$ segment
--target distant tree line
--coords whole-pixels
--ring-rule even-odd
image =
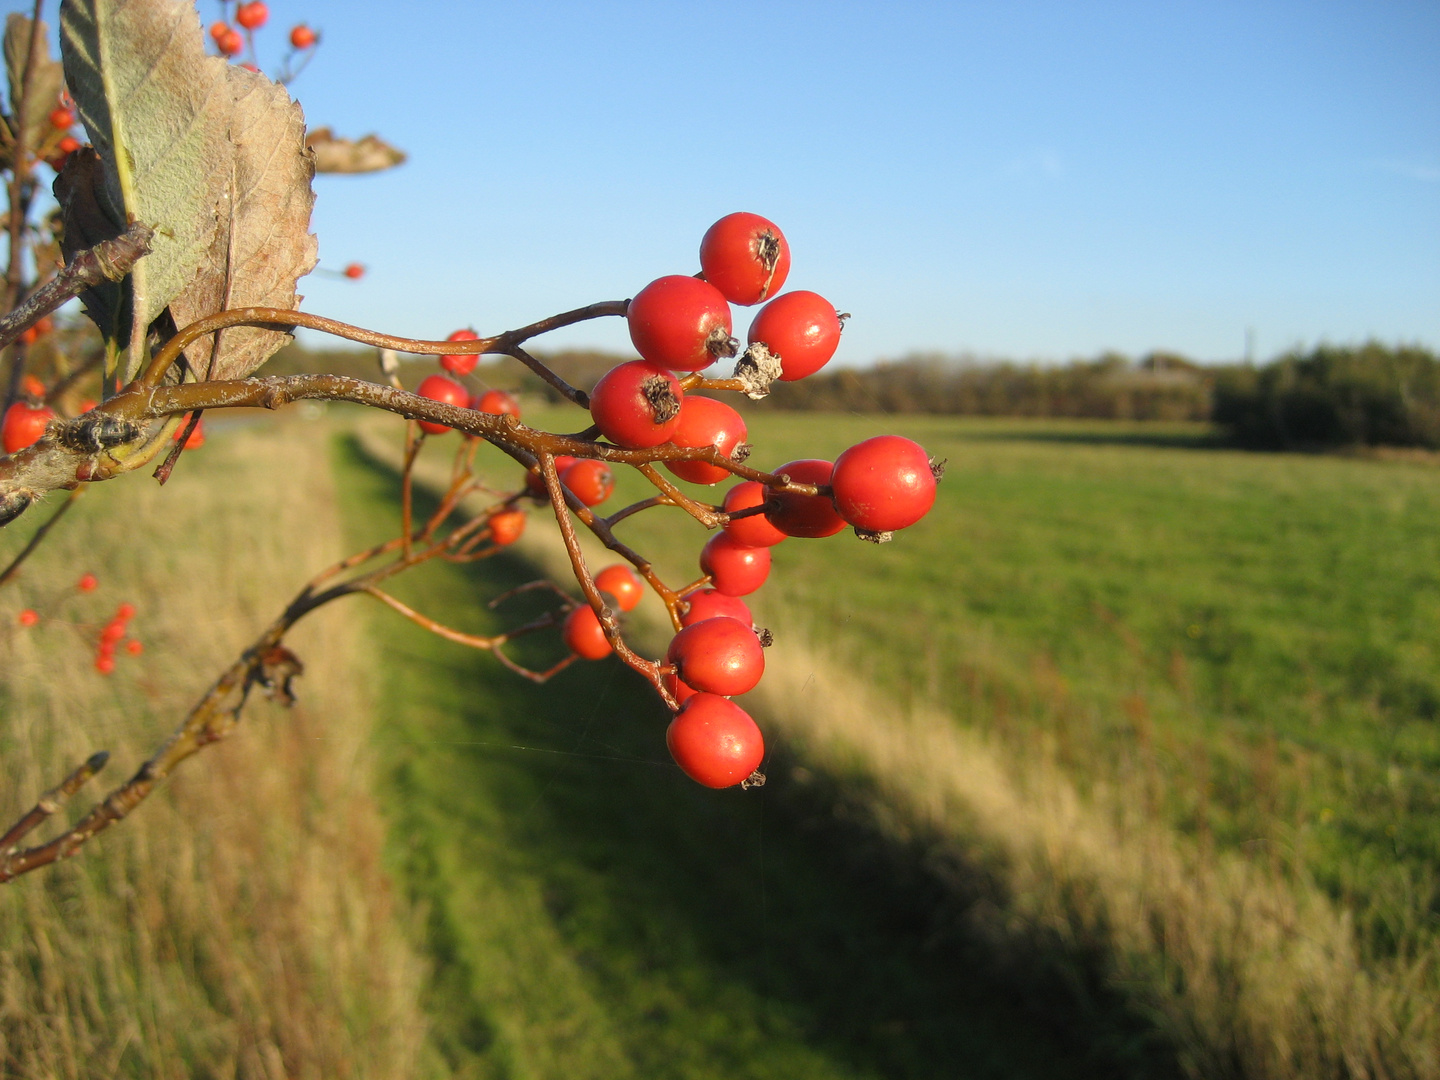
[[[1115,354],[1059,365],[982,362],[924,355],[880,363],[868,369],[841,369],[819,373],[799,382],[776,384],[762,408],[867,412],[913,412],[985,416],[1058,417],[1147,420],[1202,420],[1210,417],[1211,371],[1175,355],[1154,353],[1136,362]]]
[[[1416,346],[1389,347],[1372,341],[1360,347],[1319,346],[1308,353],[1291,352],[1261,367],[1244,365],[1221,368],[1216,371],[1211,419],[1227,428],[1240,444],[1268,448],[1297,448],[1351,445],[1385,445],[1440,449],[1440,361],[1432,351]]]
[[[1319,346],[1307,352],[1293,351],[1264,364],[1201,365],[1175,354],[1155,352],[1136,360],[1111,353],[1058,366],[925,355],[878,363],[871,368],[826,370],[799,382],[775,384],[771,396],[761,403],[741,403],[741,408],[872,413],[929,413],[983,416],[1212,421],[1227,429],[1238,444],[1260,448],[1313,448],[1350,445],[1386,445],[1440,448],[1440,359],[1427,348],[1369,343],[1357,347]],[[293,345],[272,359],[270,371],[329,369],[373,378],[374,354],[340,350],[320,358]],[[594,351],[573,351],[546,355],[546,363],[574,385],[588,390],[609,367],[630,357]],[[512,362],[486,364],[477,372],[496,387],[561,401],[560,394]],[[401,376],[411,386],[434,366],[406,363]]]

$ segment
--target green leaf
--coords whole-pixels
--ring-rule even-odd
[[[133,378],[144,361],[143,338],[150,325],[190,281],[212,245],[220,223],[208,201],[212,146],[231,99],[225,91],[228,64],[205,54],[198,13],[193,4],[182,0],[64,0],[60,8],[62,54],[65,74],[80,117],[103,164],[105,181],[100,197],[109,215],[121,221],[141,220],[157,230],[152,250],[132,271],[131,288],[134,310],[123,379]]]

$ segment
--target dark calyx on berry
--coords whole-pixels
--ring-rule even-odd
[[[679,414],[681,405],[674,393],[669,381],[658,375],[647,378],[641,385],[642,392],[653,410],[656,425],[667,423]]]

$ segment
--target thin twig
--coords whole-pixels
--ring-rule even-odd
[[[550,612],[531,622],[507,632],[490,637],[465,634],[426,616],[391,595],[373,587],[362,590],[385,604],[420,627],[449,641],[469,647],[488,651],[508,669],[538,684],[543,683],[576,659],[576,655],[572,653],[542,673],[527,668],[510,658],[503,650],[503,645],[521,636],[555,626],[560,622],[557,612]]]
[[[530,338],[583,321],[609,316],[624,316],[629,301],[610,301],[590,305],[555,315],[520,328],[487,338],[465,341],[431,341],[384,334],[297,310],[257,307],[233,309],[200,319],[176,333],[155,356],[141,377],[141,384],[148,387],[158,387],[166,372],[186,347],[200,338],[225,328],[240,325],[261,325],[287,330],[302,327],[386,349],[418,355],[477,354],[491,353],[508,355],[512,349]]]
[[[586,564],[567,506],[567,492],[560,482],[553,455],[543,452],[539,456],[539,465],[571,563],[574,575],[617,656],[629,666],[650,681],[670,709],[678,711],[678,704],[663,682],[660,664],[636,654],[623,639],[615,613],[607,605]]]
[[[588,394],[575,388],[542,362],[517,345],[505,351],[512,357],[529,367],[533,372],[572,402],[583,409],[589,409],[590,403]]]
[[[657,495],[631,504],[601,519],[607,527],[611,527],[631,516],[642,511],[658,506],[674,506],[673,502],[666,495]]]
[[[666,479],[652,464],[638,465],[637,470],[643,475],[675,505],[683,509],[708,529],[713,529],[723,523],[724,519],[723,515],[707,504],[701,503],[687,496],[677,487]]]
[[[9,259],[6,275],[6,309],[14,309],[23,291],[23,233],[28,220],[29,200],[23,193],[31,181],[30,172],[27,117],[40,43],[40,21],[44,0],[34,0],[25,64],[18,94],[13,102],[16,126],[9,190],[10,218],[8,223]]]
[[[0,348],[10,344],[27,328],[82,292],[105,281],[119,281],[127,275],[138,260],[149,252],[154,230],[140,222],[135,222],[122,234],[78,253],[51,279],[28,296],[25,301],[0,319]]]
[[[420,447],[423,443],[424,433],[413,420],[407,420],[405,430],[404,456],[401,480],[401,536],[403,543],[403,557],[409,559],[412,550],[413,478],[413,469]]]
[[[17,821],[0,839],[0,854],[9,855],[22,839],[60,809],[64,801],[72,796],[107,764],[110,755],[105,750],[94,754],[75,770],[60,784],[41,796],[34,807]]]
[[[203,410],[197,410],[189,415],[183,427],[174,440],[174,445],[167,454],[163,462],[156,469],[153,476],[162,487],[167,482],[181,455],[187,447],[191,436],[201,421]]]
[[[46,536],[65,514],[85,489],[81,487],[76,487],[70,491],[64,501],[47,521],[41,525],[23,548],[0,575],[0,586],[5,585],[17,575],[21,566],[43,541]]]

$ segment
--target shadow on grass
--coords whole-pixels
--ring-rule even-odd
[[[646,683],[615,660],[576,664],[546,686],[535,686],[501,669],[491,657],[451,645],[385,613],[371,622],[386,659],[387,687],[379,746],[396,877],[425,917],[426,948],[436,968],[429,1005],[446,1065],[457,1075],[705,1077],[1018,1077],[1163,1076],[1177,1071],[1113,1002],[1055,976],[1003,974],[965,930],[965,908],[980,898],[960,864],[936,862],[933,844],[895,842],[872,820],[856,785],[805,771],[785,746],[772,744],[764,789],[714,792],[691,783],[671,764],[662,739],[668,714]],[[492,632],[502,624],[483,608],[484,599],[540,575],[520,558],[501,557],[468,567],[435,566],[396,590],[424,612],[472,632]],[[393,520],[394,476],[343,445],[336,461],[348,493],[352,540],[369,543]],[[542,665],[561,649],[553,634],[526,639],[516,658]],[[522,597],[504,615],[510,626],[531,617],[540,598]]]
[[[981,430],[965,431],[965,437],[979,441],[1025,442],[1091,445],[1109,445],[1194,450],[1246,450],[1221,429],[1160,429],[1148,430],[1142,427],[1104,426],[1098,423],[1093,427],[1041,427],[1037,425],[1035,429],[1011,428],[989,431]]]

